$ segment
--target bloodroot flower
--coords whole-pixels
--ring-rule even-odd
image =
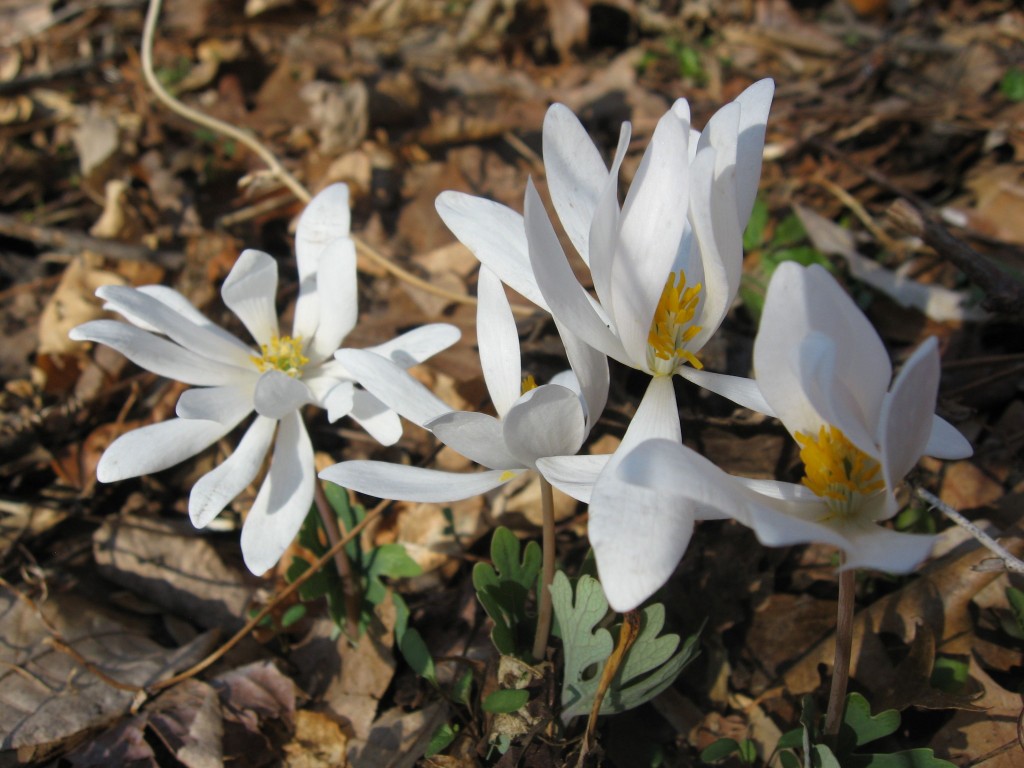
[[[623,591],[650,592],[665,582],[678,561],[661,542],[690,535],[691,517],[732,517],[753,529],[763,544],[778,546],[817,541],[833,545],[845,552],[844,568],[867,567],[900,574],[912,570],[931,550],[934,537],[902,533],[880,525],[898,511],[895,489],[923,454],[953,460],[971,455],[971,445],[956,429],[934,414],[940,371],[937,342],[931,337],[910,356],[894,380],[888,354],[878,334],[838,283],[820,266],[803,267],[789,261],[778,267],[769,286],[754,354],[757,385],[769,407],[800,445],[805,474],[800,484],[732,477],[678,442],[654,439],[641,444],[622,461],[617,473],[625,484],[656,490],[677,502],[665,506],[640,543],[635,540],[635,527],[623,517],[621,528],[630,530],[629,548],[648,553],[638,572],[617,574]],[[678,515],[676,508],[688,509],[689,515]]]
[[[245,564],[259,576],[279,561],[312,506],[316,476],[313,448],[301,415],[301,407],[311,403],[327,410],[331,421],[349,414],[381,442],[393,442],[401,435],[398,417],[370,394],[355,387],[355,381],[332,356],[358,319],[354,245],[349,235],[348,187],[339,183],[320,192],[301,215],[296,236],[299,291],[291,334],[281,335],[275,306],[278,278],[277,262],[269,255],[256,250],[243,251],[221,288],[224,303],[242,322],[258,345],[252,347],[210,322],[178,292],[164,286],[105,286],[96,291],[109,308],[120,313],[129,323],[103,319],[86,323],[71,330],[71,339],[106,344],[147,370],[197,387],[183,392],[176,406],[177,418],[137,429],[116,439],[102,456],[96,472],[100,482],[111,482],[163,470],[195,455],[222,438],[252,414],[256,414],[233,454],[194,484],[189,501],[190,516],[196,527],[204,527],[256,478],[273,443],[271,466],[245,521],[240,539]],[[373,350],[408,367],[455,343],[459,330],[445,324],[422,327]]]

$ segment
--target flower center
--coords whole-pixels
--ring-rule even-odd
[[[817,437],[804,433],[797,434],[795,438],[801,447],[800,456],[805,465],[805,476],[801,482],[825,501],[834,515],[845,517],[855,515],[860,509],[864,500],[884,489],[884,480],[879,477],[880,469],[879,463],[852,444],[842,431],[831,425],[821,427]]]
[[[522,377],[521,384],[521,395],[524,395],[538,386],[533,375],[528,374]]]
[[[654,375],[672,375],[681,364],[687,362],[697,369],[703,369],[703,364],[684,346],[700,332],[701,326],[692,323],[699,301],[702,287],[700,283],[687,288],[684,270],[669,274],[653,318],[648,337],[647,364]]]
[[[274,336],[269,343],[261,345],[262,357],[251,354],[250,358],[261,373],[271,369],[279,370],[294,378],[301,375],[303,367],[309,362],[308,358],[302,354],[303,346],[301,336],[293,337],[286,336],[280,337]]]

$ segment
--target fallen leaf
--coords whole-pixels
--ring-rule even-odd
[[[165,648],[81,595],[55,594],[36,608],[6,591],[0,595],[0,733],[0,749],[20,748],[56,742],[105,724],[129,710],[137,691],[131,689],[145,687],[198,661],[212,648],[210,632],[179,648]],[[47,625],[52,628],[75,654],[95,666],[93,671],[60,645]],[[110,684],[115,679],[123,688]]]
[[[169,751],[187,768],[216,768],[223,765],[223,726],[220,702],[216,691],[209,685],[196,679],[188,679],[164,692],[146,708],[150,727],[155,731]]]

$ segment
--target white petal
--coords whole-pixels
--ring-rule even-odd
[[[326,245],[322,253],[316,277],[316,290],[319,297],[319,320],[307,349],[310,360],[319,361],[328,358],[338,349],[342,341],[355,325],[358,317],[358,303],[356,271],[356,254],[354,242],[348,238],[341,238]],[[296,326],[295,335],[302,336],[302,332]]]
[[[276,261],[269,254],[248,248],[241,253],[222,286],[221,293],[224,303],[243,323],[259,345],[269,344],[272,338],[279,336],[278,320],[275,305],[278,280],[278,269]]]
[[[927,445],[924,451],[925,455],[947,460],[967,458],[973,454],[973,446],[954,426],[935,414],[932,419],[931,431]]]
[[[451,412],[425,424],[439,440],[467,458],[490,469],[521,469],[529,465],[515,458],[506,445],[502,422],[487,414],[471,412]]]
[[[422,427],[428,422],[452,410],[449,406],[435,396],[424,386],[410,376],[404,368],[387,359],[366,350],[344,349],[336,353],[336,357],[355,380],[389,408],[415,424]]]
[[[253,396],[253,407],[259,415],[274,419],[282,419],[285,415],[295,412],[305,404],[314,402],[314,397],[308,386],[300,379],[291,377],[279,370],[272,369],[262,373],[256,384]]]
[[[125,323],[109,320],[98,320],[85,323],[74,328],[69,332],[69,337],[76,341],[90,341],[104,344],[116,350],[140,367],[162,376],[196,386],[211,386],[235,384],[249,380],[256,371],[248,371],[204,357],[163,338]]]
[[[337,239],[348,239],[350,227],[350,217],[348,187],[343,184],[334,184],[324,189],[311,200],[301,215],[296,229],[295,250],[298,270],[299,294],[296,302],[293,327],[293,334],[309,338],[316,330],[320,317],[320,296],[317,291],[317,274],[325,247]]]
[[[322,408],[327,411],[329,422],[334,422],[350,413],[354,406],[355,388],[352,382],[345,381],[337,384],[322,399],[318,398]]]
[[[349,191],[345,184],[339,183],[328,186],[316,195],[305,208],[298,221],[295,240],[295,248],[300,284],[309,276],[314,276],[319,266],[321,252],[327,244],[340,238],[347,238],[349,234],[351,217],[349,205]]]
[[[231,386],[189,389],[181,394],[176,405],[176,415],[181,418],[207,420],[222,423],[237,423],[240,417],[239,413],[247,413],[253,409],[253,386]]]
[[[770,318],[776,333],[784,335],[789,345],[812,331],[818,331],[836,342],[836,379],[845,383],[847,388],[856,399],[865,424],[878,424],[884,398],[892,378],[892,367],[884,344],[863,313],[831,275],[818,263],[806,268],[788,260],[779,265],[772,277],[765,300],[765,310],[761,318],[762,330],[769,315],[780,315],[781,319]],[[772,299],[772,286],[777,280],[780,286]],[[759,363],[755,347],[755,367]],[[773,399],[764,391],[769,403]]]
[[[622,209],[619,237],[611,273],[612,308],[615,327],[624,348],[636,366],[646,366],[647,341],[653,316],[688,225],[684,213],[689,205],[688,134],[676,116],[669,111],[660,120],[631,185]]]
[[[772,370],[779,365],[792,365],[795,361],[793,352],[811,332],[820,332],[833,341],[836,349],[835,380],[842,381],[856,400],[865,424],[877,425],[883,399],[892,377],[891,365],[884,345],[871,324],[834,278],[818,264],[805,268],[793,262],[784,262],[774,271],[767,293],[755,350],[755,367],[759,381],[764,377],[761,389],[768,401],[785,422],[786,418],[775,400],[779,388],[772,384],[776,377]],[[800,377],[796,371],[787,375]]]
[[[275,420],[257,416],[232,454],[222,463],[206,474],[193,486],[189,499],[189,512],[193,525],[199,528],[205,527],[240,493],[254,480],[260,469],[267,451],[273,439],[277,424]]]
[[[226,424],[204,420],[174,419],[140,428],[127,433],[116,439],[105,451],[97,467],[97,477],[100,482],[112,482],[151,473],[159,472],[199,453],[232,430],[245,414],[233,422]]]
[[[730,168],[721,176],[711,177],[712,169],[717,162],[717,151],[709,149],[698,152],[692,167],[693,183],[690,212],[693,224],[695,241],[698,245],[703,276],[704,298],[697,320],[702,329],[690,343],[690,349],[699,350],[721,324],[738,291],[742,272],[742,231],[737,220],[735,192],[734,167]]]
[[[843,531],[849,543],[842,548],[846,551],[847,561],[844,568],[871,568],[891,573],[907,573],[911,571],[930,554],[937,537],[933,536],[902,533],[873,524]]]
[[[692,501],[695,518],[700,519],[723,519],[732,517],[744,523],[748,517],[746,491],[742,485],[707,459],[678,442],[664,439],[646,440],[624,456],[614,471],[619,479],[630,485],[646,488]]]
[[[605,355],[584,342],[579,337],[556,319],[555,325],[561,339],[576,382],[586,405],[586,430],[588,434],[603,412],[607,401],[610,380],[609,365]]]
[[[220,337],[228,343],[236,347],[246,361],[253,350],[233,335],[211,321],[190,303],[188,299],[178,291],[162,285],[145,285],[135,289],[159,301],[192,323],[203,328]],[[125,315],[133,323],[146,330],[150,330],[156,333],[162,333],[159,329],[150,326],[141,319]],[[115,309],[109,305],[105,305],[105,309]]]
[[[621,126],[619,141],[612,164],[594,211],[589,237],[590,257],[589,261],[594,288],[602,305],[610,316],[614,316],[614,292],[611,284],[614,259],[616,255],[620,233],[620,210],[618,202],[618,188],[620,168],[627,153],[632,126],[627,122]]]
[[[552,485],[564,493],[581,502],[589,503],[594,485],[611,458],[610,453],[601,455],[588,455],[562,456],[541,458],[537,460],[537,468]]]
[[[534,467],[536,460],[543,457],[569,455],[577,453],[587,435],[583,408],[578,395],[572,390],[561,386],[548,384],[536,388],[524,394],[509,411],[504,420],[504,440],[509,450],[523,466]]]
[[[485,493],[516,476],[515,472],[497,470],[473,473],[457,473],[372,461],[347,461],[327,468],[320,473],[321,478],[357,492],[379,498],[432,503],[441,503],[458,500]]]
[[[525,201],[525,217],[530,257],[537,281],[554,316],[588,344],[608,355],[625,362],[625,353],[619,341],[608,328],[596,311],[589,297],[577,280],[567,260],[532,180],[528,180]]]
[[[761,392],[756,380],[743,377],[715,373],[704,370],[699,370],[689,367],[682,367],[675,372],[681,377],[696,384],[701,387],[724,397],[741,406],[769,416],[776,415]]]
[[[494,271],[504,283],[544,310],[550,311],[535,277],[530,261],[522,216],[509,208],[493,201],[453,191],[444,191],[436,198],[435,207],[441,218],[457,238],[484,264]]]
[[[736,164],[736,193],[740,227],[741,231],[746,227],[754,204],[760,179],[767,121],[774,92],[774,81],[768,78],[753,84],[743,91],[735,100],[741,107]]]
[[[478,287],[477,331],[480,362],[487,388],[499,417],[503,417],[521,394],[521,364],[519,339],[516,323],[500,280],[489,268],[483,266],[479,272]]]
[[[695,504],[691,501],[626,484],[606,470],[595,484],[590,503],[588,534],[594,551],[601,582],[610,606],[618,612],[631,611],[666,583],[687,548],[694,526]]]
[[[261,575],[277,563],[297,534],[312,505],[316,480],[313,449],[299,412],[293,412],[280,421],[270,469],[245,520],[241,536],[241,547],[245,564],[253,574]]]
[[[632,449],[648,438],[664,437],[674,442],[681,442],[681,432],[671,377],[654,377],[651,382],[619,447],[594,485],[590,501],[588,533],[609,604],[617,611],[629,610],[636,607],[665,583],[688,545],[697,509],[693,501],[667,496],[656,490],[626,483],[617,474],[617,466]]]
[[[395,444],[402,436],[402,427],[398,414],[367,391],[356,388],[353,392],[352,408],[348,414],[372,437],[379,443],[386,446]]]
[[[671,376],[652,378],[637,410],[630,423],[616,452],[617,457],[623,455],[644,440],[652,438],[664,438],[678,443],[682,440],[680,420]]]
[[[543,125],[543,153],[545,170],[552,202],[563,227],[580,256],[588,263],[590,228],[599,195],[609,174],[599,152],[575,114],[563,104],[553,104],[546,113]]]
[[[940,361],[937,340],[931,336],[914,352],[901,369],[884,401],[879,422],[877,440],[881,448],[882,466],[886,487],[894,488],[917,463],[927,447],[931,432],[940,376]]]
[[[405,368],[421,363],[456,343],[462,335],[458,327],[444,323],[434,323],[416,327],[382,344],[366,348],[369,351],[386,358]]]
[[[97,289],[96,295],[108,302],[113,307],[129,316],[140,318],[179,345],[211,360],[244,368],[252,368],[247,351],[243,351],[239,344],[226,341],[222,335],[211,332],[205,327],[192,322],[174,309],[148,294],[126,286],[108,285]]]

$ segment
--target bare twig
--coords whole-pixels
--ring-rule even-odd
[[[923,500],[941,512],[959,526],[966,530],[985,547],[991,551],[1004,562],[1007,570],[1017,573],[1024,573],[1024,562],[1016,557],[991,537],[957,511],[930,492],[922,488],[918,488],[915,493]]]
[[[982,303],[984,309],[1017,319],[1024,319],[1024,286],[961,240],[955,237],[938,221],[924,214],[907,200],[896,200],[886,213],[893,224],[904,231],[920,238],[940,255],[953,263],[986,293]]]
[[[36,225],[25,222],[10,214],[0,213],[0,234],[16,239],[30,242],[48,249],[76,254],[88,250],[115,260],[151,262],[168,269],[177,269],[184,264],[184,253],[172,251],[154,251],[143,246],[98,238],[74,231],[60,228]]]
[[[283,601],[319,572],[324,565],[333,560],[337,552],[362,531],[369,523],[377,518],[390,501],[384,499],[357,524],[334,544],[298,578],[279,593],[226,642],[214,652],[192,667],[174,676],[155,683],[147,688],[147,692],[151,695],[192,677],[203,671],[222,657],[254,629]]]
[[[207,115],[184,104],[168,92],[157,79],[153,68],[152,51],[156,25],[162,5],[162,0],[150,0],[144,25],[141,55],[143,75],[148,86],[161,103],[172,112],[210,130],[226,136],[248,148],[264,162],[275,177],[290,190],[295,197],[304,203],[308,203],[312,197],[308,189],[289,172],[271,151],[253,135],[230,124]],[[459,304],[476,305],[476,298],[468,295],[447,290],[429,283],[398,265],[353,234],[352,239],[360,255],[376,264],[395,277],[415,288]],[[532,315],[535,309],[521,305],[513,305],[513,311],[521,315]]]

